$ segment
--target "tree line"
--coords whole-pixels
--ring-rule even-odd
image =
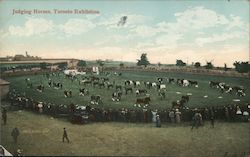
[[[236,61],[232,64],[235,66],[235,70],[240,73],[245,73],[250,71],[250,66],[249,62],[237,61]],[[142,53],[140,59],[137,59],[137,66],[141,66],[148,67],[146,66],[150,65],[150,63],[147,57],[147,55],[146,53]],[[214,69],[215,66],[213,65],[212,61],[206,61],[206,65],[202,66],[200,62],[197,62],[193,63],[193,65],[195,68],[199,68],[204,67],[207,69]],[[175,65],[177,66],[184,67],[182,66],[187,66],[187,63],[183,62],[181,59],[177,59]],[[228,69],[227,64],[224,64],[224,68],[223,66],[224,71],[227,71],[229,68]],[[163,65],[159,62],[158,65],[159,66]]]
[[[49,69],[50,67],[54,65],[54,66],[57,65],[59,69],[63,69],[61,70],[67,69],[68,64],[67,62],[53,63],[54,64],[50,63],[42,62],[43,63],[35,64],[23,64],[12,66],[13,65],[7,66],[1,66],[0,69],[1,72],[12,70],[14,71],[17,70],[29,69],[30,70],[33,68]],[[236,71],[240,73],[246,73],[250,71],[250,66],[249,62],[237,61],[236,60],[233,64],[235,68]],[[142,53],[139,59],[137,59],[137,61],[136,65],[138,66],[142,66],[146,67],[151,64],[148,59],[147,54],[148,53]],[[212,61],[206,61],[206,64],[202,66],[200,62],[196,62],[192,64],[195,68],[199,68],[203,67],[207,69],[214,69],[215,67]],[[180,59],[177,59],[175,65],[178,66],[182,67],[187,66],[187,63],[186,63]],[[87,66],[87,62],[84,60],[79,60],[77,64],[78,67],[85,67]],[[105,61],[98,59],[100,60],[96,60],[96,64],[101,67],[104,67],[105,63]],[[225,70],[223,71],[227,71],[229,69],[225,63],[223,69]],[[119,65],[120,67],[124,67],[125,66],[124,63],[121,62]],[[162,64],[160,62],[156,65],[161,66],[162,66]]]

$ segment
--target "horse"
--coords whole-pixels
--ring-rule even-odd
[[[44,91],[44,86],[42,85],[38,85],[37,87],[37,91],[42,92]]]
[[[137,98],[136,100],[136,104],[149,104],[150,100],[151,102],[150,96],[146,96],[148,97],[141,98]]]
[[[84,95],[88,95],[89,93],[89,91],[88,90],[84,88],[80,88],[79,91],[80,92],[79,95],[84,96]]]
[[[193,81],[189,80],[190,85],[192,86],[192,85],[196,87],[197,89],[198,87],[198,82],[197,81]]]
[[[142,94],[146,94],[147,92],[147,90],[145,89],[137,89],[136,91],[136,95]]]
[[[158,84],[157,87],[157,89],[166,89],[166,85],[164,84]]]
[[[99,95],[91,95],[91,104],[97,104],[98,105],[101,101],[101,96]]]
[[[165,91],[163,90],[159,90],[158,93],[159,97],[160,95],[161,100],[164,99],[165,99],[166,95]]]
[[[183,95],[181,98],[182,101],[183,99],[185,103],[189,101],[189,95]]]
[[[144,82],[145,87],[149,89],[152,87],[152,83],[150,82]]]
[[[132,94],[133,90],[132,87],[125,87],[125,94],[129,93],[128,92],[129,90]]]
[[[70,91],[64,90],[64,97],[67,98],[68,97],[72,97],[72,91],[68,90]]]
[[[219,83],[221,82],[210,81],[209,84],[210,87],[212,88],[216,87],[214,88],[219,88]]]
[[[122,92],[119,91],[117,92],[112,93],[112,100],[115,101],[120,101],[121,100]]]
[[[120,89],[118,90],[122,90],[122,86],[120,85],[116,85],[115,88],[116,90]]]
[[[168,81],[168,83],[170,83],[174,82],[174,78],[169,78]]]
[[[98,84],[99,88],[103,87],[104,89],[105,85],[103,82]]]

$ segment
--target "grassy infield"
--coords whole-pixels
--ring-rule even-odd
[[[199,84],[199,88],[191,87],[181,87],[175,84],[167,85],[166,99],[161,101],[156,89],[147,90],[151,97],[151,108],[161,108],[165,109],[171,107],[171,102],[180,99],[182,95],[189,93],[193,93],[187,106],[192,107],[217,106],[221,106],[234,103],[236,103],[231,100],[235,99],[239,99],[236,96],[225,93],[226,94],[221,94],[218,90],[209,88],[209,80],[222,81],[230,85],[240,85],[246,88],[250,85],[250,80],[245,78],[233,78],[213,76],[205,76],[197,75],[162,73],[130,72],[128,73],[123,73],[122,77],[115,76],[110,78],[112,83],[112,79],[116,80],[116,84],[124,85],[124,80],[156,81],[157,77],[165,77],[183,78],[193,80],[197,80]],[[33,89],[26,88],[26,84],[24,80],[28,76],[19,77],[15,77],[6,79],[11,82],[11,87],[17,89],[21,91],[25,92],[28,97],[33,97],[35,100],[49,102],[59,104],[69,104],[73,102],[77,104],[84,105],[88,104],[90,101],[90,96],[84,96],[86,97],[79,96],[79,88],[84,86],[84,85],[79,86],[78,81],[71,83],[71,80],[65,79],[62,74],[59,78],[54,76],[54,81],[59,82],[59,81],[63,82],[63,89],[72,90],[73,94],[73,98],[64,98],[63,90],[57,90],[48,87],[48,80],[44,77],[40,75],[30,76],[34,86],[39,85],[41,81],[45,86],[45,92],[41,93],[37,92],[35,88]],[[108,89],[99,89],[99,87],[94,88],[89,85],[84,87],[90,91],[90,95],[93,94],[100,94],[104,104],[100,107],[110,108],[119,108],[123,107],[134,108],[135,100],[136,102],[135,89],[133,94],[129,94],[127,95],[123,94],[121,102],[111,102],[111,96],[114,89],[106,90]],[[243,104],[250,101],[249,97],[250,93],[250,89],[246,89],[246,97],[241,97],[241,102],[236,104]],[[183,93],[179,95],[175,92],[180,92]],[[220,96],[224,97],[221,99],[217,98]],[[208,98],[204,98],[205,95],[208,95]],[[145,88],[143,84],[141,88]]]
[[[250,144],[249,129],[249,123],[229,123],[217,122],[213,130],[207,122],[204,127],[191,131],[189,123],[179,125],[167,124],[163,124],[163,128],[155,128],[153,124],[108,123],[97,123],[86,125],[73,125],[63,119],[51,119],[51,117],[36,114],[24,111],[20,112],[16,111],[8,113],[8,124],[1,127],[1,143],[11,152],[18,147],[22,148],[25,155],[107,155],[105,156],[116,155],[122,156],[129,155],[151,155],[170,156],[207,157],[214,156],[223,157],[227,151],[228,156],[242,156],[243,152],[248,152]],[[192,107],[196,106],[217,105],[223,105],[232,102],[233,97],[226,94],[222,95],[224,99],[217,99],[220,93],[213,89],[208,88],[208,80],[214,80],[223,81],[229,84],[236,85],[242,85],[246,88],[249,83],[249,79],[214,77],[178,74],[153,74],[135,73],[124,73],[122,79],[145,80],[154,80],[159,76],[193,79],[198,81],[200,85],[198,89],[193,87],[187,88],[181,88],[175,85],[168,85],[167,100],[159,101],[154,90],[149,91],[153,97],[152,104],[157,104],[157,107],[165,108],[170,107],[170,102],[181,97],[174,92],[179,91],[183,93],[189,92],[193,94],[188,105]],[[26,94],[42,101],[62,103],[68,104],[72,101],[76,102],[80,104],[88,103],[89,98],[83,97],[79,97],[77,89],[79,88],[77,82],[71,84],[70,81],[62,79],[66,89],[73,89],[73,98],[63,98],[62,91],[59,91],[45,87],[46,93],[39,93],[32,89],[25,88],[25,84],[24,77],[17,77],[7,79],[13,84],[10,86],[26,92]],[[103,95],[104,107],[120,107],[124,105],[132,108],[136,97],[132,94],[123,99],[122,103],[115,103],[110,101],[111,90],[101,89],[94,89],[89,87],[90,93],[94,92]],[[21,133],[18,144],[14,145],[11,138],[10,133],[15,125],[20,129]],[[61,142],[63,126],[67,128],[70,140],[70,144]],[[32,76],[31,80],[37,83],[41,80],[42,76]],[[241,103],[249,102],[249,97],[245,97],[241,99]],[[115,82],[121,82],[121,78],[117,78]],[[208,95],[207,99],[202,98],[204,95]],[[250,95],[249,90],[247,90],[247,95]]]

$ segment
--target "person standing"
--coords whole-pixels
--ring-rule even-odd
[[[15,143],[17,143],[17,138],[20,134],[20,133],[17,127],[16,127],[12,130],[11,135],[13,138]]]
[[[153,111],[151,111],[152,115],[152,122],[155,123],[156,123],[156,120],[157,110]]]
[[[146,124],[148,121],[148,113],[147,115],[148,110],[145,108],[142,109],[143,113],[143,119]]]
[[[225,110],[224,109],[225,113],[225,119],[228,123],[230,121],[230,117],[228,107],[225,106],[224,108]]]
[[[171,120],[171,123],[174,123],[175,121],[175,114],[173,110],[172,109],[169,113],[169,116]]]
[[[69,141],[67,133],[66,128],[62,128],[64,129],[63,134],[63,139],[62,137],[63,143],[65,138],[69,144]]]
[[[237,121],[241,121],[242,117],[242,112],[239,106],[237,106],[236,109],[236,119]]]
[[[176,119],[176,123],[180,123],[181,119],[181,111],[180,113],[179,109],[176,109],[175,115]]]
[[[199,112],[198,115],[199,119],[198,117],[199,121],[199,126],[203,126],[204,125],[203,120],[202,114]]]
[[[199,115],[201,115],[197,110],[196,108],[195,113],[192,119],[192,126],[191,130],[193,130],[194,126],[197,130],[199,126],[200,126],[201,122],[201,116]]]
[[[6,125],[7,119],[7,111],[4,107],[2,113],[2,118],[4,122],[4,125]]]
[[[249,112],[246,111],[246,109],[243,113],[243,120],[244,122],[248,122],[249,116]]]
[[[156,115],[156,127],[161,127],[161,123],[160,116],[158,115]]]
[[[214,128],[214,116],[210,116],[212,117],[210,119],[212,128]]]
[[[43,102],[39,102],[37,106],[38,107],[38,111],[40,114],[43,113]]]
[[[204,111],[204,120],[209,120],[209,112],[208,108],[205,108]]]

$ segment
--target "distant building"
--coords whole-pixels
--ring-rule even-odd
[[[15,55],[13,60],[17,61],[21,61],[25,59],[25,56],[20,54],[16,54],[18,55]]]
[[[23,54],[18,54],[13,57],[13,60],[16,61],[25,61],[36,60],[40,60],[41,58],[42,57],[32,56],[28,55],[27,50],[26,52],[26,56],[22,55]]]
[[[9,91],[9,87],[10,83],[2,79],[0,79],[0,96],[1,100],[6,98]]]
[[[40,57],[34,56],[36,57],[32,56],[26,56],[18,54],[19,55],[15,55],[13,59],[15,61],[28,61],[35,60],[39,60],[42,58]]]
[[[13,61],[13,57],[12,56],[9,56],[5,57],[0,57],[0,61]]]

